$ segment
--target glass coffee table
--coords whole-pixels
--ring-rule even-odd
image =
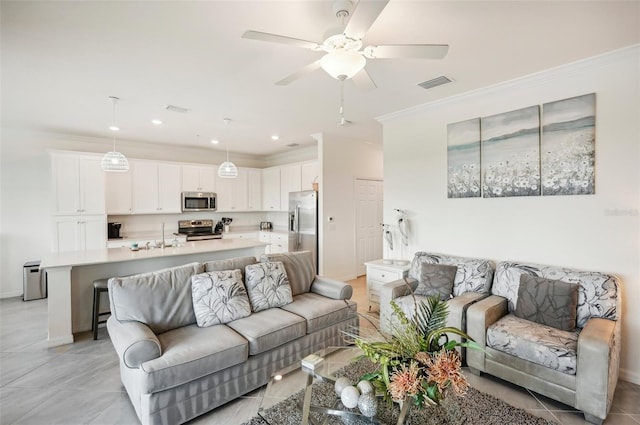
[[[351,363],[354,359],[363,353],[358,347],[330,347],[313,353],[324,358],[323,362],[312,370],[301,366],[300,361],[273,374],[266,388],[258,413],[262,419],[271,425],[280,425],[288,423],[291,408],[297,410],[297,416],[302,416],[301,422],[295,422],[303,425],[314,424],[352,423],[381,424],[375,417],[370,418],[360,414],[359,409],[345,410],[338,396],[333,392],[331,397],[325,397],[325,402],[320,405],[312,403],[313,384],[323,382],[330,384],[332,389],[336,379],[334,375],[337,370]],[[290,402],[281,409],[269,409],[287,399],[304,389],[303,397],[295,402]],[[397,424],[402,424],[407,414],[410,403],[404,403]]]

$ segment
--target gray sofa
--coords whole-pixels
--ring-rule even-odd
[[[621,343],[621,294],[618,279],[608,274],[532,264],[501,262],[497,265],[491,296],[469,307],[467,314],[467,332],[485,351],[467,350],[467,363],[473,373],[486,372],[581,410],[587,421],[600,425],[608,414],[618,378]],[[573,292],[575,308],[558,305],[564,294],[545,292],[540,285],[548,285],[553,290],[557,280],[564,286],[577,283],[577,295]],[[540,318],[549,314],[565,319],[560,313],[565,309],[573,315],[568,322],[572,326],[543,324],[547,317],[540,322]],[[534,316],[537,322],[522,318],[523,312]]]
[[[112,314],[107,323],[109,335],[120,359],[121,379],[142,424],[181,424],[265,384],[275,371],[297,362],[306,355],[327,346],[344,345],[343,331],[359,326],[355,303],[348,301],[353,293],[350,285],[315,275],[310,252],[265,255],[260,261],[281,261],[289,279],[293,301],[281,307],[264,309],[225,324],[202,327],[197,326],[192,297],[192,277],[207,272],[239,270],[245,280],[244,268],[257,262],[254,256],[186,265],[143,274],[108,280]]]
[[[415,309],[415,302],[425,301],[426,297],[418,295],[412,296],[411,292],[416,290],[421,276],[422,264],[437,264],[457,266],[451,291],[447,296],[449,315],[447,321],[447,326],[454,326],[466,332],[466,309],[472,304],[488,296],[493,278],[493,268],[490,262],[485,259],[461,257],[434,253],[416,252],[411,264],[407,285],[403,279],[383,285],[380,291],[380,324],[383,332],[390,333],[395,326],[399,326],[399,321],[392,309],[390,303],[393,300],[409,318],[414,315]],[[460,350],[464,360],[466,350]],[[450,337],[460,341],[458,336],[450,335]]]

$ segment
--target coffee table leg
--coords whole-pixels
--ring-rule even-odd
[[[309,416],[310,410],[311,398],[313,379],[314,379],[313,374],[307,374],[307,382],[305,390],[304,400],[302,408],[302,425],[309,425]]]

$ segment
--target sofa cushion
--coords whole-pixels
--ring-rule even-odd
[[[293,297],[293,302],[282,307],[281,309],[295,314],[306,319],[306,333],[309,334],[345,320],[352,316],[357,315],[356,310],[356,304],[351,302],[347,305],[348,301],[331,299],[314,293],[305,293]]]
[[[210,261],[204,263],[205,272],[231,270],[240,269],[242,276],[242,281],[245,282],[245,270],[246,266],[257,263],[256,258],[252,256],[246,257],[240,257],[229,259]]]
[[[143,363],[140,368],[143,373],[142,384],[142,393],[150,393],[177,386],[241,363],[248,359],[248,342],[240,335],[225,325],[218,325],[205,328],[200,328],[195,324],[166,332],[157,336],[162,346],[163,356]]]
[[[443,301],[451,298],[454,281],[457,270],[457,266],[438,264],[421,263],[420,279],[417,287],[414,292],[416,295],[437,297]]]
[[[284,266],[290,283],[293,296],[303,293],[309,292],[316,275],[316,272],[311,251],[301,251],[299,252],[294,252],[270,254],[265,254],[260,257],[260,262],[275,261],[281,261]]]
[[[290,285],[282,262],[267,262],[250,265],[246,267],[246,287],[249,297],[252,309],[255,312],[277,307],[280,307],[292,302],[292,294]]]
[[[423,252],[416,252],[411,264],[409,276],[419,281],[421,273],[421,263],[454,265],[458,268],[454,282],[453,289],[453,296],[457,296],[467,292],[474,292],[489,293],[493,278],[493,269],[489,260],[484,259],[460,257]]]
[[[242,275],[239,269],[223,271],[214,271],[192,276],[192,293],[194,309],[198,326],[203,327],[226,323],[247,316],[251,313],[251,308],[246,290],[242,282]]]
[[[571,332],[565,331],[519,318],[512,314],[508,314],[497,321],[487,329],[486,345],[495,349],[549,368],[568,374],[575,374],[577,361],[577,346],[579,330]]]
[[[524,274],[520,278],[517,303],[514,312],[515,316],[566,331],[575,330],[578,295],[578,285],[557,280],[553,280]]]
[[[492,294],[507,298],[509,311],[513,312],[517,303],[518,289],[521,275],[525,274],[579,284],[578,293],[577,326],[581,328],[585,326],[588,319],[592,317],[599,317],[617,321],[619,313],[617,305],[619,301],[618,280],[615,276],[597,272],[583,271],[565,268],[533,264],[509,262],[500,262],[496,268],[495,279],[491,290]]]
[[[191,276],[203,272],[203,265],[198,262],[185,265],[121,278],[113,278],[109,280],[109,293],[111,305],[111,312],[118,321],[136,321],[146,324],[154,333],[159,334],[166,331],[195,323],[196,319],[194,314],[191,291]]]
[[[233,329],[247,340],[249,344],[249,355],[255,355],[267,351],[305,335],[306,331],[306,323],[305,319],[292,313],[276,308],[274,308],[254,313],[247,317],[231,322],[226,325]]]

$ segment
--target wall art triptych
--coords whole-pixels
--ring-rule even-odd
[[[544,104],[541,117],[539,105],[487,117],[477,118],[448,125],[448,198],[533,196],[595,194],[595,93]]]

